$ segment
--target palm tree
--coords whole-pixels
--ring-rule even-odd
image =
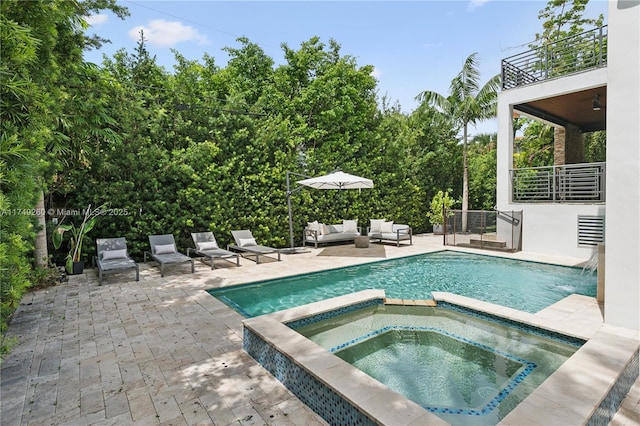
[[[477,67],[477,51],[466,59],[462,69],[456,77],[451,81],[449,90],[450,94],[446,97],[438,93],[430,91],[424,91],[417,95],[415,99],[420,102],[436,107],[450,118],[456,126],[458,131],[462,128],[463,136],[463,167],[462,230],[467,231],[467,215],[469,194],[468,169],[468,126],[496,116],[497,93],[500,85],[500,75],[493,76],[481,89],[479,82],[480,74]]]

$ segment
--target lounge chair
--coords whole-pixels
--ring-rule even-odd
[[[126,240],[123,236],[118,238],[102,238],[96,240],[97,252],[94,258],[97,264],[98,270],[99,285],[102,285],[103,274],[115,272],[122,270],[135,269],[136,275],[136,281],[139,281],[139,267],[135,261],[128,255]]]
[[[145,263],[148,255],[160,264],[161,274],[162,278],[164,275],[164,269],[165,265],[178,263],[191,262],[191,272],[194,273],[194,259],[179,252],[178,251],[175,242],[174,236],[171,234],[166,234],[164,235],[153,235],[148,237],[151,249],[151,252],[144,251],[144,259]]]
[[[236,258],[236,265],[240,267],[240,256],[238,253],[234,253],[230,251],[219,248],[216,240],[212,232],[202,232],[200,233],[191,233],[192,238],[196,247],[195,249],[191,248],[187,248],[187,256],[190,256],[191,252],[195,253],[196,255],[210,259],[211,265],[211,269],[215,269],[214,262],[216,258],[227,260],[227,258],[234,257]]]
[[[281,259],[281,253],[279,249],[274,248],[257,244],[250,230],[237,230],[231,232],[235,241],[235,245],[228,245],[226,249],[255,255],[256,257],[255,261],[259,264],[261,255],[277,253],[278,259],[279,262]]]

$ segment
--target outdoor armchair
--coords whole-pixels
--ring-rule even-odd
[[[148,237],[151,249],[151,252],[145,251],[144,254],[144,260],[146,263],[147,255],[159,263],[161,271],[161,277],[164,277],[164,267],[168,264],[173,264],[191,262],[191,272],[194,273],[194,259],[179,252],[178,251],[175,242],[174,236],[171,234],[166,234],[162,235],[153,235]]]
[[[97,250],[94,259],[97,264],[98,272],[99,285],[102,285],[103,274],[108,273],[131,269],[135,269],[136,275],[136,281],[139,281],[139,267],[135,261],[128,255],[126,240],[123,236],[118,238],[100,238],[96,240]]]
[[[387,221],[383,219],[372,219],[368,228],[367,233],[372,242],[377,242],[381,243],[385,241],[394,243],[399,247],[403,241],[405,241],[412,245],[412,229],[409,225],[403,224],[396,224],[392,221]]]
[[[279,249],[274,248],[257,244],[250,230],[234,230],[236,231],[231,231],[235,244],[227,246],[227,249],[249,254],[254,254],[256,263],[260,264],[260,256],[263,255],[276,253],[279,261],[281,260],[281,253]]]
[[[214,260],[217,258],[226,260],[232,257],[236,257],[236,265],[240,267],[240,254],[219,248],[216,239],[212,232],[201,232],[199,233],[191,233],[192,238],[196,247],[195,249],[191,248],[187,248],[187,256],[190,256],[191,252],[192,252],[201,257],[209,258],[211,265],[211,269],[215,269]]]

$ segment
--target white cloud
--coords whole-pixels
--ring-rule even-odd
[[[467,8],[468,11],[471,11],[475,9],[483,6],[491,0],[471,0]]]
[[[131,29],[128,33],[129,37],[135,40],[139,40],[141,29],[144,33],[145,40],[150,44],[161,47],[173,47],[180,42],[195,41],[201,45],[208,43],[207,36],[200,34],[197,30],[190,26],[186,26],[178,21],[167,21],[161,19],[157,20],[151,20],[147,25],[137,26]]]
[[[97,15],[93,15],[85,16],[84,18],[88,25],[92,26],[93,27],[98,27],[103,24],[107,22],[109,18],[108,15],[104,14],[95,14]]]
[[[374,70],[369,74],[373,77],[377,79],[379,79],[382,75],[383,74],[382,71],[377,68],[374,67]]]

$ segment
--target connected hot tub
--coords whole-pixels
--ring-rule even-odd
[[[380,300],[374,304],[347,312],[329,312],[288,323],[288,326],[391,389],[452,424],[496,424],[585,343],[581,340],[561,335],[447,303],[442,303],[437,306],[402,306],[386,305]]]
[[[387,304],[383,290],[367,290],[244,320],[244,350],[280,381],[303,402],[331,424],[347,425],[486,424],[515,424],[541,416],[571,424],[597,424],[609,417],[637,375],[638,351],[633,342],[599,333],[589,341],[549,328],[534,315],[447,293],[433,293],[438,307],[428,307],[430,301],[402,301],[421,306],[394,306]],[[589,359],[606,359],[601,353],[611,348],[601,344],[603,338],[618,344],[614,370],[609,364],[585,369]],[[579,383],[592,383],[596,386],[579,387]],[[564,400],[572,401],[569,408]]]

